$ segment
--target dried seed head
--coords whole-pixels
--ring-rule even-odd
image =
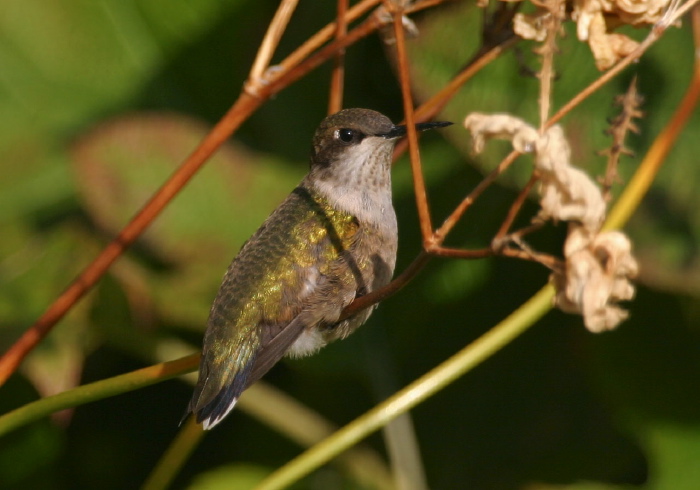
[[[540,134],[531,126],[516,117],[506,114],[486,114],[472,113],[464,120],[465,127],[471,131],[475,151],[480,152],[489,138],[509,139],[517,151],[534,151],[535,165],[540,177],[540,210],[538,217],[545,220],[570,222],[569,230],[564,247],[565,266],[551,275],[550,280],[557,290],[554,304],[564,311],[583,315],[586,327],[594,333],[612,329],[629,314],[617,305],[618,301],[630,300],[634,295],[634,288],[628,279],[635,277],[638,271],[637,263],[631,253],[631,244],[628,238],[620,231],[600,232],[607,210],[600,188],[586,173],[572,165],[570,147],[560,126],[554,126]]]

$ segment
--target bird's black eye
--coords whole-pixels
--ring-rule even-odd
[[[335,131],[335,138],[346,144],[356,143],[362,140],[363,135],[359,132],[352,129],[342,128]]]

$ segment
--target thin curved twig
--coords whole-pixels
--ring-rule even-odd
[[[343,106],[344,77],[345,73],[344,67],[345,57],[345,50],[341,50],[335,55],[333,70],[331,76],[329,102],[328,114],[332,114],[341,110]],[[348,0],[337,0],[336,37],[341,38],[347,34],[347,23],[345,18],[348,7]]]

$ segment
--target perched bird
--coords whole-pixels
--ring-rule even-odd
[[[286,354],[294,357],[309,355],[334,340],[346,337],[367,320],[373,308],[368,308],[340,321],[341,311],[355,299],[389,283],[395,267],[397,247],[397,222],[392,204],[390,171],[394,145],[398,138],[406,134],[406,126],[395,126],[386,116],[368,109],[346,109],[325,118],[314,134],[309,173],[245,244],[229,266],[211,309],[205,334],[197,384],[187,410],[208,430],[216,425],[232,410],[242,392],[261,377]],[[447,126],[450,122],[418,123],[417,130]]]

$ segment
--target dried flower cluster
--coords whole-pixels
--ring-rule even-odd
[[[660,20],[671,0],[575,0],[572,17],[577,23],[577,33],[579,40],[588,42],[599,70],[605,70],[609,68],[619,59],[632,52],[637,47],[637,42],[622,34],[611,32],[617,26],[623,24],[635,26],[654,24]]]
[[[574,0],[570,18],[577,23],[577,38],[589,44],[598,69],[602,71],[612,67],[620,58],[629,55],[639,44],[624,34],[613,32],[615,28],[625,24],[637,27],[661,21],[672,0]],[[540,6],[534,14],[517,13],[514,17],[514,31],[522,38],[543,42],[546,36],[546,17],[552,14],[546,7]]]
[[[471,113],[465,120],[465,127],[471,132],[475,151],[480,152],[489,138],[509,139],[518,152],[534,154],[537,174],[540,178],[540,207],[539,218],[554,221],[568,221],[569,229],[564,248],[564,265],[549,277],[557,292],[554,304],[565,312],[582,314],[587,328],[594,333],[611,329],[627,317],[627,312],[618,306],[617,302],[632,299],[635,290],[629,280],[637,275],[638,266],[631,253],[630,240],[620,231],[601,232],[601,227],[605,217],[606,206],[600,189],[586,173],[571,165],[570,149],[561,127],[555,126],[541,134],[533,127],[512,115]]]

